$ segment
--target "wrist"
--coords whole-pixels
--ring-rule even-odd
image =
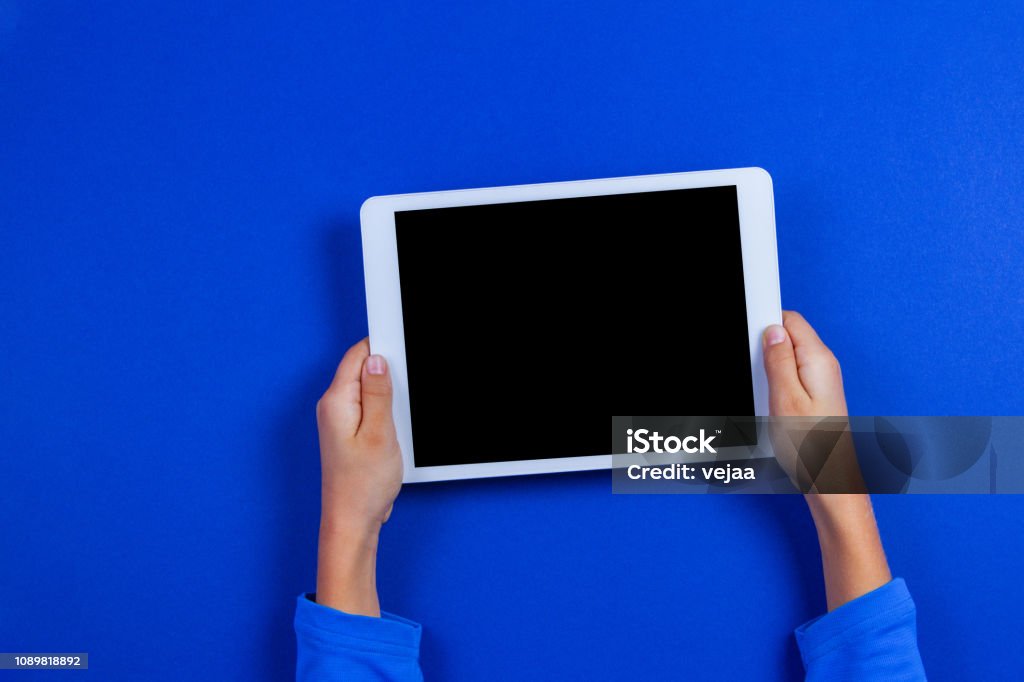
[[[854,565],[866,557],[872,559],[871,564],[876,564],[888,571],[877,525],[869,496],[840,494],[825,495],[820,494],[806,496],[816,528],[819,542],[823,556],[841,557],[844,563]]]
[[[321,493],[321,533],[326,532],[333,534],[346,534],[354,540],[365,540],[376,537],[379,533],[386,515],[377,511],[379,505],[348,489],[340,488],[331,488],[324,484]]]
[[[875,529],[876,525],[870,498],[867,494],[830,494],[812,493],[804,496],[819,533],[839,534],[862,530],[866,528]]]
[[[339,547],[348,548],[353,553],[371,553],[375,554],[378,546],[381,524],[366,517],[357,515],[333,514],[322,513],[319,534],[321,546],[328,542],[332,547]]]

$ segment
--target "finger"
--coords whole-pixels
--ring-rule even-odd
[[[821,340],[813,328],[800,314],[793,311],[784,311],[783,324],[792,339],[800,381],[812,399],[832,397],[841,386],[838,363],[832,352]]]
[[[364,362],[369,353],[368,340],[364,338],[348,350],[339,365],[331,384],[319,401],[317,407],[318,421],[322,427],[338,429],[344,435],[350,436],[355,434],[361,421],[361,373]]]
[[[779,325],[771,325],[765,331],[762,337],[765,371],[767,375],[769,387],[769,406],[771,415],[782,415],[793,414],[800,402],[807,399],[807,394],[799,378],[793,343],[785,328]]]
[[[811,325],[807,321],[799,312],[788,310],[783,311],[783,324],[792,337],[795,347],[803,344],[809,347],[819,347],[827,350],[827,348]]]
[[[386,361],[379,355],[368,355],[363,364],[361,379],[362,405],[362,418],[358,432],[373,437],[385,437],[393,432],[394,426],[392,411],[392,382]]]
[[[366,357],[370,354],[368,338],[364,338],[348,349],[337,369],[331,385],[328,389],[359,382],[363,364]]]

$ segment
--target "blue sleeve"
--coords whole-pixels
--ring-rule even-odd
[[[423,678],[419,665],[420,624],[386,613],[379,618],[349,614],[315,603],[310,595],[299,595],[294,624],[297,640],[296,682],[344,681],[349,682],[422,682]]]
[[[922,661],[918,650],[915,605],[903,580],[895,579],[871,592],[849,602],[829,613],[800,626],[795,632],[806,671],[807,682],[852,680],[921,681],[926,679]]]

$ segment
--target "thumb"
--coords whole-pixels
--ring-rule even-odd
[[[367,431],[371,433],[381,434],[392,427],[393,423],[392,411],[392,384],[386,361],[379,355],[369,355],[364,362],[361,379],[361,390],[362,420],[359,428],[360,432]]]
[[[793,412],[794,406],[807,399],[807,394],[800,380],[793,343],[786,329],[780,325],[771,325],[765,330],[763,337],[764,363],[769,386],[770,414],[784,416]]]

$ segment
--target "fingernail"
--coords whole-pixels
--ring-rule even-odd
[[[371,355],[367,358],[366,365],[368,374],[375,375],[381,375],[385,373],[385,362],[383,357],[379,355]]]
[[[764,334],[765,346],[772,346],[782,342],[786,339],[786,332],[783,326],[777,325],[771,325],[766,330]]]

